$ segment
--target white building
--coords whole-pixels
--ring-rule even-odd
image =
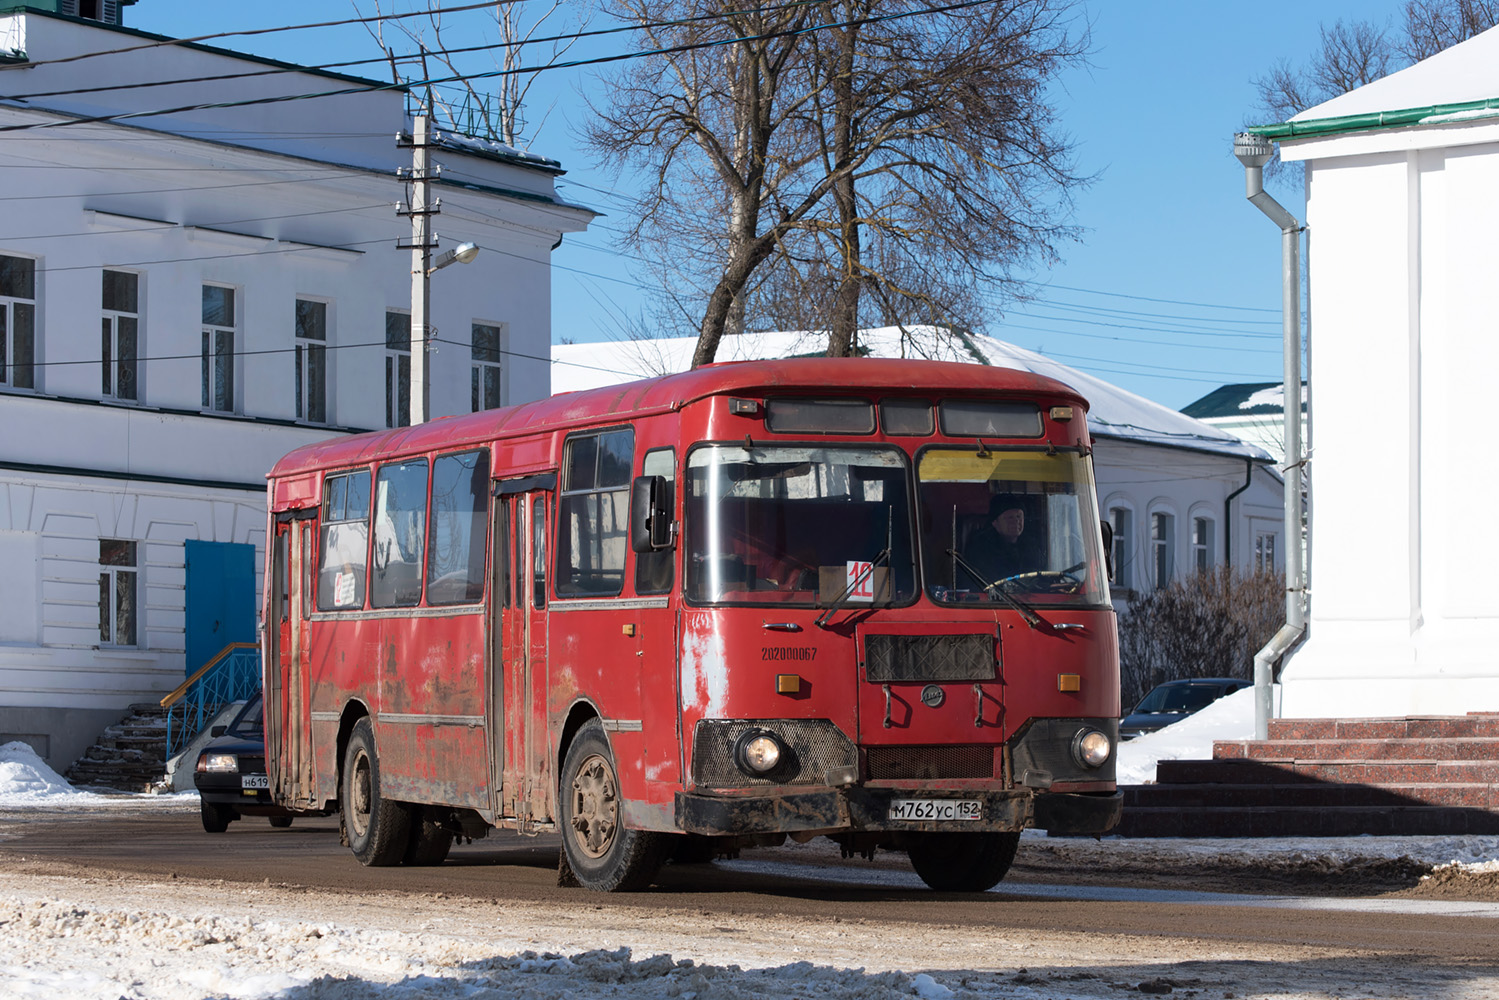
[[[6,181],[0,203],[0,739],[27,739],[55,768],[62,769],[132,702],[156,701],[228,641],[255,638],[255,580],[266,528],[263,476],[275,459],[293,447],[333,434],[401,423],[409,371],[411,273],[410,220],[395,211],[410,196],[395,171],[413,160],[396,135],[411,128],[401,93],[372,82],[160,38],[97,21],[23,9],[0,14],[0,162]],[[444,136],[431,155],[444,169],[432,192],[443,200],[433,224],[442,250],[470,240],[483,248],[474,263],[432,275],[432,412],[437,416],[528,400],[547,393],[551,249],[594,216],[555,197],[558,163],[498,145]],[[100,2],[86,10],[117,21],[118,5]]]
[[[1115,526],[1113,592],[1121,608],[1132,592],[1154,588],[1206,568],[1229,564],[1242,570],[1269,569],[1283,571],[1282,483],[1262,448],[1044,356],[986,336],[938,337],[917,329],[919,356],[940,360],[980,363],[1035,372],[1071,385],[1090,402],[1088,422],[1095,444],[1094,463],[1101,514]],[[575,391],[688,368],[696,341],[692,338],[553,345],[552,391]],[[718,361],[795,356],[825,350],[825,334],[761,333],[724,338],[718,353]],[[912,356],[911,340],[888,328],[859,332],[859,344],[876,357]]]
[[[1266,451],[1279,466],[1284,465],[1284,382],[1265,383],[1226,384],[1182,408],[1182,413],[1227,432]],[[1302,382],[1302,440],[1306,441],[1306,383]]]
[[[1489,503],[1499,492],[1499,465],[1483,452],[1482,422],[1499,384],[1499,282],[1499,197],[1499,29],[1491,30],[1404,70],[1310,109],[1286,124],[1253,129],[1280,142],[1281,156],[1305,164],[1308,230],[1311,457],[1309,640],[1289,660],[1283,674],[1283,711],[1287,716],[1392,716],[1499,711],[1499,536]]]

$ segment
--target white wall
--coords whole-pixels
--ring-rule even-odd
[[[1293,158],[1307,157],[1313,433],[1309,556],[1312,575],[1308,643],[1290,659],[1284,674],[1284,711],[1288,716],[1450,714],[1499,709],[1499,538],[1486,503],[1499,491],[1499,470],[1482,452],[1483,424],[1493,402],[1499,347],[1496,337],[1499,207],[1492,194],[1499,182],[1499,143],[1474,141],[1482,134],[1458,128],[1395,131],[1287,147]]]

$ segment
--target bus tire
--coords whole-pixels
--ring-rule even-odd
[[[404,805],[385,799],[380,788],[380,768],[371,724],[368,718],[362,718],[354,727],[346,750],[341,801],[342,822],[348,843],[356,859],[365,866],[389,866],[399,864],[405,855],[410,834],[410,812]]]
[[[569,868],[578,885],[598,891],[635,891],[648,886],[663,862],[668,845],[663,834],[625,828],[617,769],[600,721],[592,719],[582,727],[567,752],[560,777],[559,802],[563,848]]]
[[[908,846],[908,853],[914,870],[930,888],[940,891],[981,892],[990,889],[1002,880],[1012,864],[1018,848],[1019,832],[981,833],[927,833],[914,835]]]
[[[432,866],[441,865],[449,853],[453,840],[453,835],[438,824],[431,809],[421,808],[414,811],[411,821],[410,837],[403,858],[404,864],[412,866]]]

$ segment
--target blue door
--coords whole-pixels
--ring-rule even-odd
[[[189,540],[185,544],[186,576],[186,674],[190,676],[229,643],[256,641],[255,546],[248,544],[210,542]]]

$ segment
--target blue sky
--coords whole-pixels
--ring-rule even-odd
[[[1280,240],[1278,230],[1243,198],[1243,170],[1231,154],[1231,140],[1255,99],[1251,80],[1282,57],[1303,62],[1316,45],[1318,25],[1342,18],[1397,18],[1398,4],[1269,0],[1252,6],[1164,0],[1130,3],[1093,0],[1081,8],[1094,25],[1091,66],[1067,73],[1054,94],[1062,123],[1076,143],[1077,168],[1097,181],[1077,197],[1073,222],[1083,229],[1081,242],[1063,247],[1064,262],[1035,276],[1037,301],[1007,307],[985,332],[1079,368],[1177,409],[1224,383],[1280,380]],[[544,75],[528,117],[545,120],[529,147],[564,163],[559,189],[567,198],[606,213],[588,233],[568,238],[554,255],[553,336],[583,342],[621,337],[618,317],[640,314],[645,273],[613,250],[613,231],[621,227],[627,206],[614,192],[629,190],[631,177],[612,178],[593,168],[575,143],[573,131],[588,115],[582,94],[600,91],[594,70],[561,70]],[[127,26],[177,37],[352,17],[356,8],[347,0],[269,0],[239,5],[199,0],[141,0],[125,11]],[[365,28],[345,27],[223,39],[213,44],[294,62],[316,65],[379,54]],[[448,19],[464,45],[488,40],[475,13]],[[1271,191],[1292,212],[1303,215],[1300,189],[1279,185]],[[592,43],[587,55],[626,51],[630,42],[620,36]],[[380,78],[378,66],[350,72]],[[360,11],[373,14],[374,3],[360,0]],[[397,0],[394,10],[421,6]]]

